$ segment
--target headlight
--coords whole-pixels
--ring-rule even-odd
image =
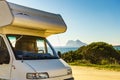
[[[70,68],[67,69],[67,74],[70,75],[68,74],[72,74],[72,69]]]
[[[27,73],[26,76],[27,79],[44,79],[49,78],[49,76],[47,72],[44,72],[40,73]]]

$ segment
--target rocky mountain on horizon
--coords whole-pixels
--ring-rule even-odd
[[[67,47],[79,47],[87,45],[87,44],[79,40],[74,41],[72,40],[68,40],[68,42],[66,44]]]

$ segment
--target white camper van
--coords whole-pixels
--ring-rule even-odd
[[[0,80],[74,80],[74,78],[72,76],[72,71],[69,65],[58,56],[55,51],[46,38],[47,37],[51,35],[61,33],[66,31],[66,26],[61,16],[57,14],[54,14],[38,10],[22,6],[7,2],[4,0],[0,0]]]

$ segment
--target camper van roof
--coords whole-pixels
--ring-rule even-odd
[[[61,16],[59,14],[55,14],[35,9],[26,7],[19,5],[11,3],[4,1],[0,1],[0,6],[3,6],[1,7],[0,8],[1,12],[0,17],[0,33],[5,34],[14,34],[29,35],[45,37],[49,36],[53,34],[56,34],[65,32],[67,28],[65,23]]]

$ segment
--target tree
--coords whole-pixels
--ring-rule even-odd
[[[87,48],[83,50],[84,57],[85,59],[90,61],[91,63],[96,64],[101,64],[102,60],[106,60],[110,63],[114,63],[113,59],[114,60],[115,60],[119,59],[116,57],[118,57],[118,53],[117,52],[113,47],[113,46],[108,44],[104,42],[94,42],[89,45],[85,47]]]

